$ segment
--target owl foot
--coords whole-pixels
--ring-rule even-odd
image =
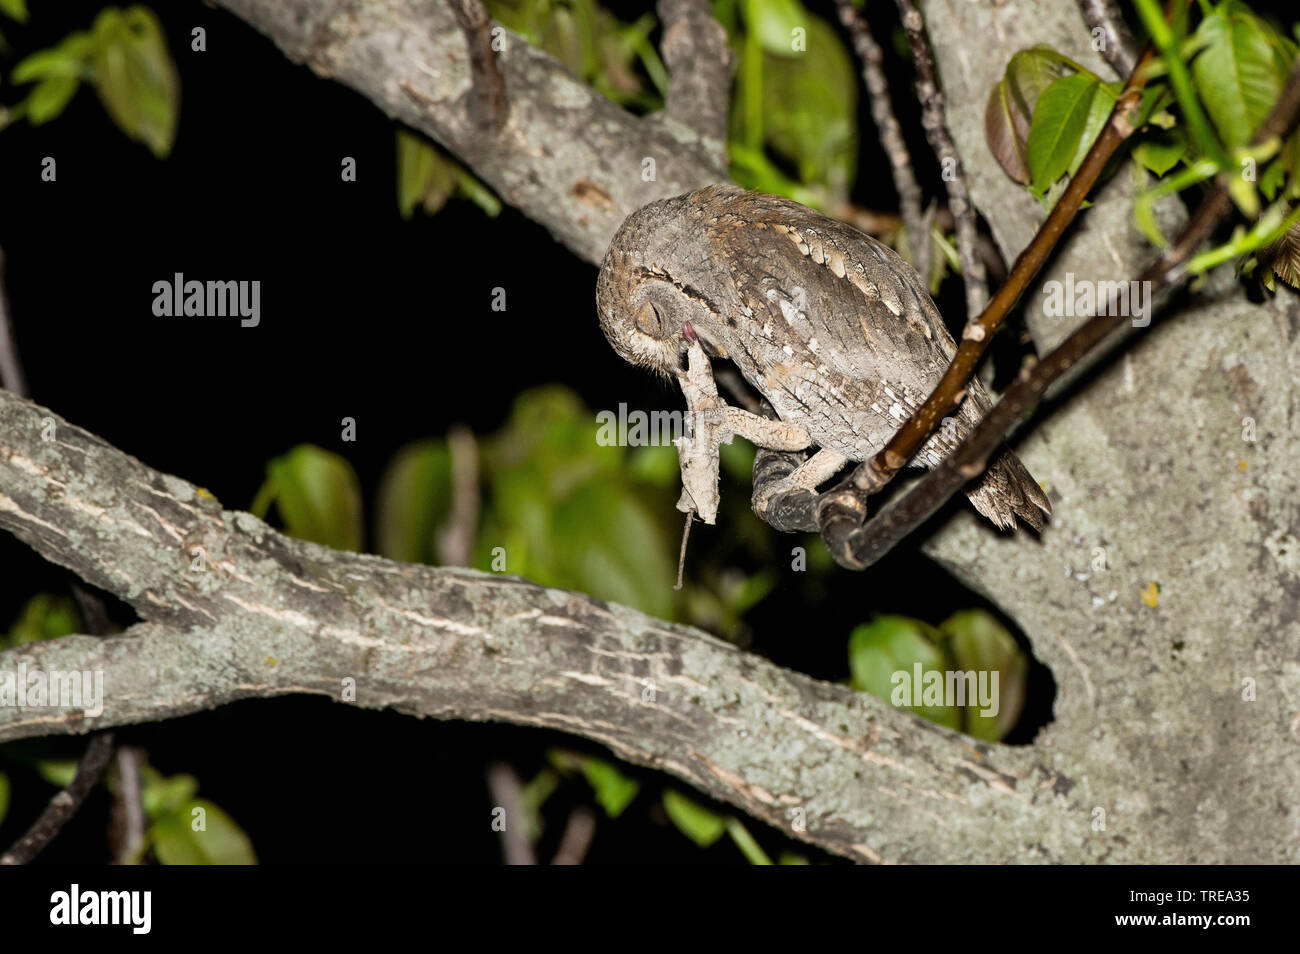
[[[804,515],[813,513],[817,497],[817,488],[842,468],[848,458],[832,450],[821,449],[787,476],[756,480],[751,504],[761,519],[781,529],[800,529],[805,522]]]

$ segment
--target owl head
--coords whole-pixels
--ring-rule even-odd
[[[683,372],[690,343],[698,338],[710,356],[727,356],[719,309],[711,290],[683,282],[682,275],[710,274],[707,263],[693,260],[707,255],[707,243],[703,242],[696,220],[683,205],[696,194],[652,202],[627,218],[616,234],[606,254],[597,283],[597,307],[601,327],[616,352],[627,361],[671,377]]]

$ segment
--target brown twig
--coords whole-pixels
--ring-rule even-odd
[[[593,812],[585,806],[579,806],[570,814],[558,848],[552,861],[552,865],[581,865],[594,837],[596,826],[596,818]]]
[[[105,732],[92,739],[71,783],[53,797],[43,812],[23,836],[18,839],[4,855],[0,855],[0,866],[28,864],[52,840],[80,807],[102,774],[113,753],[114,739],[113,733]]]
[[[848,32],[853,46],[862,64],[862,75],[869,98],[871,114],[882,146],[889,162],[895,187],[899,195],[900,211],[912,253],[912,264],[922,276],[928,275],[931,250],[930,236],[924,224],[922,191],[914,173],[912,161],[893,108],[883,64],[883,54],[864,15],[855,8],[850,0],[835,0],[840,20]]]
[[[1027,369],[951,455],[921,480],[901,500],[886,509],[864,527],[860,525],[860,499],[838,487],[819,502],[819,523],[838,563],[857,570],[870,566],[938,509],[969,480],[981,473],[988,459],[1020,419],[1050,386],[1128,320],[1119,314],[1092,317],[1031,369]],[[1232,204],[1226,183],[1220,177],[1173,244],[1137,277],[1139,282],[1150,283],[1152,300],[1172,289],[1186,277],[1186,263],[1230,213]],[[1276,105],[1251,142],[1256,145],[1288,135],[1300,119],[1300,66],[1296,67]]]
[[[504,860],[507,865],[537,865],[536,857],[527,829],[521,781],[513,768],[504,763],[495,763],[488,769],[487,778],[492,800],[495,807],[504,811],[504,826],[501,830]]]
[[[117,789],[114,797],[110,828],[113,863],[119,865],[137,864],[143,852],[145,833],[145,817],[141,795],[140,774],[143,757],[141,749],[126,744],[118,749],[116,760]]]
[[[4,283],[3,276],[5,262],[3,252],[0,250],[0,386],[22,396],[28,396],[28,390],[17,348],[9,313],[7,297],[4,293]]]
[[[68,819],[76,812],[99,777],[113,750],[113,733],[105,733],[92,739],[81,759],[72,784],[56,795],[29,829],[0,859],[0,864],[25,864],[38,854],[59,832]],[[27,384],[10,319],[3,272],[4,258],[0,250],[0,384],[15,394],[28,397]],[[109,626],[106,607],[101,599],[80,585],[74,583],[73,591],[89,631],[96,635],[107,635]]]
[[[1120,76],[1127,76],[1132,72],[1138,58],[1140,49],[1114,0],[1078,0],[1080,11],[1091,32],[1100,31],[1100,53]]]
[[[976,213],[967,188],[962,162],[946,126],[944,97],[938,86],[936,67],[922,18],[913,0],[896,0],[904,29],[908,37],[917,74],[917,94],[922,106],[922,124],[930,144],[940,163],[941,173],[949,198],[949,205],[955,220],[958,253],[963,273],[968,316],[978,315],[988,299],[987,279],[982,262],[977,253],[977,238]]]
[[[436,546],[440,564],[446,566],[468,566],[476,539],[480,507],[478,451],[474,435],[468,428],[457,426],[449,430],[447,439],[451,465],[451,488],[450,515],[446,526],[438,535]]]
[[[966,386],[998,328],[1051,253],[1109,159],[1134,130],[1129,121],[1137,107],[1146,80],[1144,67],[1151,55],[1150,50],[1130,76],[1112,112],[1111,117],[1039,231],[1017,259],[1007,279],[976,320],[967,323],[954,359],[926,401],[873,458],[860,465],[850,478],[853,487],[868,493],[877,492],[906,465],[944,417],[964,399]]]
[[[508,111],[508,103],[503,75],[496,54],[492,47],[492,24],[482,0],[450,0],[450,6],[466,37],[468,46],[472,85],[469,95],[469,114],[481,131],[499,129],[504,124]]]

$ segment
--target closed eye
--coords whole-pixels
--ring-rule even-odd
[[[647,302],[642,305],[635,318],[635,325],[642,332],[647,335],[658,339],[663,337],[664,331],[664,323],[663,318],[656,305],[652,302]]]

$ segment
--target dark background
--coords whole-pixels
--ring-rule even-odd
[[[594,408],[679,406],[681,396],[619,360],[599,332],[594,311],[594,268],[576,259],[539,227],[508,208],[494,221],[467,201],[454,200],[434,217],[402,221],[396,209],[394,125],[362,97],[291,62],[242,21],[194,2],[157,3],[182,80],[181,122],[173,155],[160,161],[113,126],[91,90],[83,88],[61,118],[37,129],[20,122],[0,133],[0,240],[18,343],[34,399],[155,467],[207,487],[229,508],[247,508],[263,479],[265,461],[304,441],[344,454],[359,472],[368,504],[384,464],[402,444],[461,422],[482,433],[499,428],[516,393],[535,385],[563,381]],[[160,772],[197,775],[201,791],[243,825],[263,862],[499,861],[483,770],[492,760],[510,761],[527,779],[556,744],[598,752],[582,741],[530,729],[422,721],[317,700],[289,699],[247,702],[165,724],[122,728],[118,740],[142,746]],[[844,637],[874,612],[904,613],[935,622],[957,609],[987,604],[918,555],[914,541],[866,575],[835,571],[816,606],[784,582],[754,617],[754,647],[782,663],[832,680],[847,677]],[[635,770],[645,784],[637,802],[617,821],[600,820],[588,861],[744,863],[728,839],[703,852],[666,825],[654,805],[666,779]],[[178,271],[197,278],[262,280],[262,324],[245,330],[236,319],[170,320],[152,316],[153,283]],[[7,626],[30,594],[67,591],[69,576],[6,535],[0,535],[0,625]],[[103,2],[35,2],[30,24],[2,26],[16,59],[89,25]],[[40,861],[104,861],[107,799],[101,789]],[[36,815],[52,790],[33,773],[8,764],[15,800],[0,830],[0,846],[12,841]],[[864,105],[859,204],[880,210],[897,208]],[[1051,718],[1051,677],[1036,665],[1028,709],[1011,741],[1027,742]],[[581,781],[567,784],[547,804],[546,858],[571,807],[591,801]],[[77,756],[84,738],[22,742],[7,751]],[[892,78],[905,122],[916,116],[900,60]],[[750,827],[771,854],[793,844],[756,823]],[[949,281],[940,305],[960,318],[961,289]],[[199,24],[208,30],[208,52],[191,53],[188,31]],[[908,129],[926,178],[932,162],[917,129]],[[58,183],[40,182],[40,160],[57,158]],[[343,156],[356,157],[360,181],[340,181]],[[358,421],[357,442],[340,442],[340,418]],[[488,308],[494,286],[507,288],[508,312]],[[130,610],[117,606],[115,621],[130,624]],[[637,4],[614,6],[628,20]],[[827,5],[810,7],[834,22]]]

